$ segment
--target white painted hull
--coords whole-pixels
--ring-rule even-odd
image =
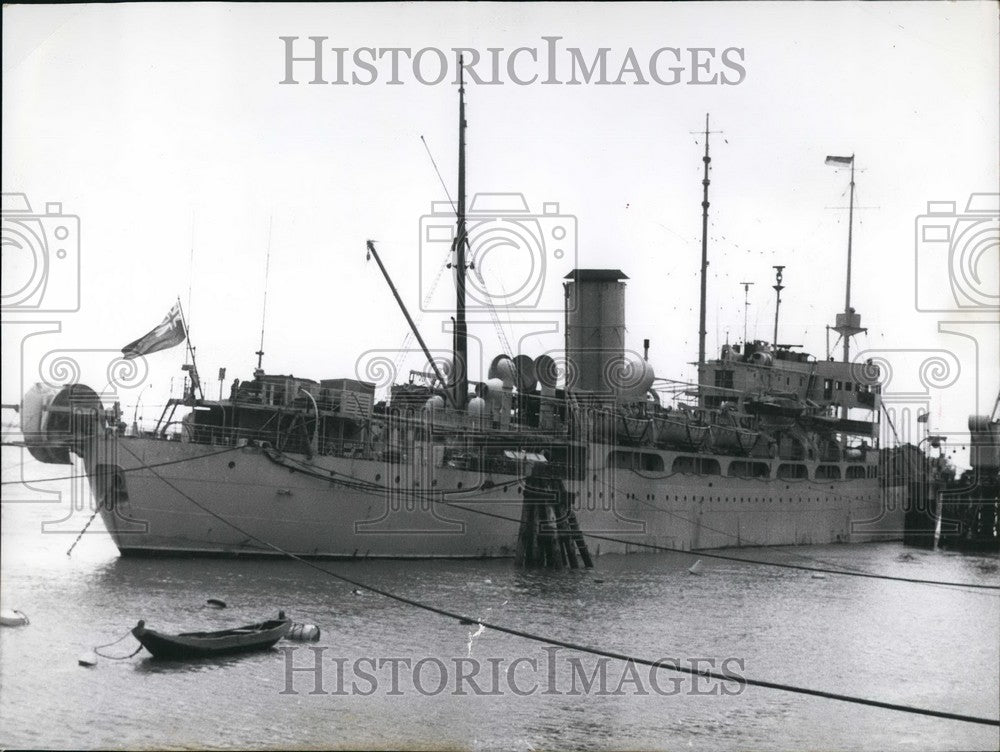
[[[264,555],[286,551],[310,557],[451,558],[508,557],[514,554],[521,511],[521,485],[517,476],[482,474],[419,462],[401,464],[330,457],[287,456],[291,462],[306,463],[324,477],[292,471],[269,458],[263,449],[248,447],[236,449],[141,438],[117,438],[86,460],[104,521],[122,554],[165,554]],[[900,499],[890,495],[885,503],[876,478],[841,481],[754,479],[605,468],[608,446],[591,445],[587,479],[565,483],[574,494],[577,518],[593,553],[649,551],[647,544],[680,549],[813,544],[900,539],[904,528]],[[96,465],[120,469],[124,493],[109,494],[102,487]],[[352,488],[343,484],[345,477],[369,484],[372,488]],[[659,451],[670,468],[675,452]],[[325,479],[333,471],[336,482]]]

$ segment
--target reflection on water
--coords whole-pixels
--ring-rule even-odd
[[[119,559],[107,536],[87,534],[68,558],[73,535],[42,535],[40,523],[54,514],[50,505],[2,505],[3,608],[20,608],[32,618],[30,627],[0,630],[0,745],[37,747],[268,746],[365,747],[738,749],[753,748],[943,749],[998,748],[996,729],[912,716],[755,688],[738,695],[548,694],[489,696],[378,692],[368,696],[311,695],[313,675],[298,673],[287,695],[286,653],[278,650],[190,662],[153,661],[145,652],[127,661],[102,660],[92,669],[77,666],[77,655],[125,635],[140,618],[161,632],[221,629],[271,617],[280,610],[323,629],[320,643],[298,644],[294,666],[312,665],[308,647],[324,648],[325,681],[333,689],[334,661],[381,657],[496,660],[547,659],[539,644],[435,616],[354,588],[289,560]],[[746,676],[984,716],[997,716],[1000,598],[991,593],[830,575],[821,580],[803,572],[706,559],[702,576],[687,574],[693,559],[684,555],[600,556],[596,571],[530,572],[515,570],[510,561],[324,562],[322,567],[478,619],[649,658],[744,660]],[[997,558],[905,550],[898,544],[742,550],[740,556],[945,580],[999,583]],[[129,637],[106,652],[130,653],[137,644]],[[207,598],[221,598],[230,608],[208,608]]]
[[[168,673],[204,673],[229,668],[240,662],[252,661],[256,658],[270,666],[279,652],[275,647],[271,649],[248,654],[186,659],[155,658],[145,653],[137,657],[135,667],[137,673],[157,674]]]

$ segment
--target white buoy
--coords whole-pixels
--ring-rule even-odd
[[[319,640],[321,631],[318,626],[311,624],[302,624],[294,623],[285,638],[290,640],[314,642]]]
[[[822,580],[826,580],[826,575],[821,573],[813,573],[812,575],[812,579]]]
[[[78,661],[78,665],[86,667],[92,667],[97,665],[97,655],[92,651],[87,651],[79,656]]]
[[[0,625],[14,627],[28,625],[30,622],[27,616],[20,611],[16,610],[3,609],[0,613]]]
[[[354,595],[359,596],[363,594],[363,590],[356,588],[352,591]]]
[[[702,560],[698,559],[688,570],[688,572],[693,575],[701,575],[703,570]]]

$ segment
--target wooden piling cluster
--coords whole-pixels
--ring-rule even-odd
[[[999,552],[1000,546],[1000,479],[973,471],[962,480],[949,484],[952,488],[946,488],[942,494],[940,547],[958,551],[975,552]]]
[[[544,470],[537,467],[526,480],[516,554],[516,565],[528,568],[536,567],[554,569],[569,568],[578,569],[581,561],[586,568],[593,568],[593,561],[572,507],[572,494],[568,493],[559,479],[549,476]]]

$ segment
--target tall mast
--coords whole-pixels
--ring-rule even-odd
[[[783,275],[783,269],[786,267],[782,265],[774,265],[773,267],[776,271],[776,284],[772,286],[776,293],[776,301],[774,325],[774,330],[772,342],[772,347],[776,352],[778,345],[778,329],[780,305],[781,301],[780,295],[785,286],[782,285]]]
[[[854,156],[852,153],[851,160],[850,197],[849,204],[849,225],[847,255],[846,289],[845,296],[845,319],[849,322],[851,310],[851,276],[852,254],[853,208],[853,202],[855,185],[854,174],[855,167]],[[843,338],[843,362],[848,363],[850,360],[850,334],[845,334]]]
[[[466,403],[468,388],[467,357],[466,292],[466,213],[465,209],[466,197],[465,174],[465,134],[466,124],[465,113],[463,57],[459,55],[459,145],[458,168],[458,192],[456,208],[455,266],[456,274],[456,312],[454,330],[453,365],[454,373],[454,404],[457,409],[463,409]]]
[[[262,360],[264,353],[263,349],[264,343],[266,319],[266,310],[267,292],[269,272],[269,264],[271,245],[271,237],[273,217],[269,217],[268,240],[266,253],[265,268],[264,287],[262,307],[262,318],[259,350],[254,353],[258,356],[256,372],[262,372]]]
[[[707,235],[709,200],[708,193],[710,183],[709,170],[711,159],[709,155],[709,114],[706,112],[705,137],[705,153],[703,158],[704,166],[703,189],[703,199],[702,203],[703,215],[702,249],[701,272],[700,305],[699,347],[698,366],[704,365],[705,361],[706,320],[707,274],[708,261],[707,256]]]
[[[743,340],[744,352],[746,352],[747,334],[748,311],[749,307],[749,287],[754,284],[754,282],[745,281],[739,283],[744,286],[745,299],[744,304],[744,317]]]

